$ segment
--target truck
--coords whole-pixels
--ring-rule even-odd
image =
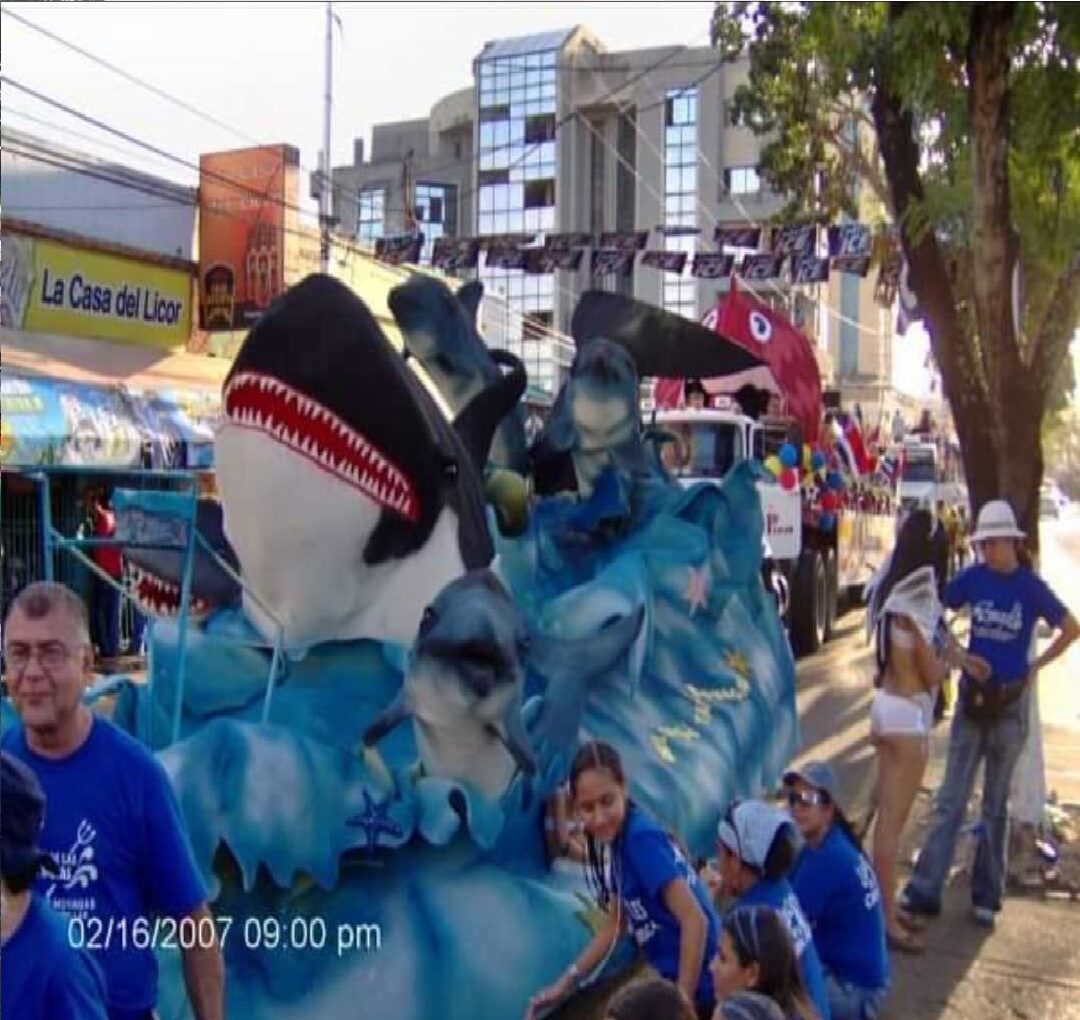
[[[800,488],[785,490],[775,479],[758,482],[764,520],[765,561],[763,581],[774,592],[796,656],[812,655],[832,637],[837,618],[849,606],[860,602],[863,588],[888,555],[895,537],[895,517],[892,510],[840,509],[835,515],[835,525],[823,528],[820,513],[809,506]],[[720,480],[739,460],[750,459],[762,462],[792,438],[792,423],[789,419],[753,418],[743,413],[736,402],[721,396],[714,399],[714,407],[653,410],[645,405],[646,426],[660,439],[664,466],[683,485]]]
[[[921,506],[932,510],[944,496],[940,490],[941,480],[937,447],[934,443],[924,441],[914,437],[907,437],[902,446],[902,468],[898,494],[902,515]]]

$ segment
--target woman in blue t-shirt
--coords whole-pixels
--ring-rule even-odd
[[[588,975],[602,966],[623,930],[630,931],[652,967],[665,979],[676,982],[694,1003],[699,1017],[710,1018],[715,1004],[708,964],[716,951],[719,923],[702,883],[670,836],[630,800],[621,760],[615,750],[604,742],[589,742],[578,752],[570,768],[570,790],[573,804],[586,836],[587,872],[609,920],[558,980],[530,1000],[529,1017],[555,1004],[579,988]]]
[[[790,879],[809,923],[824,972],[833,1020],[872,1020],[879,1016],[888,992],[889,974],[885,920],[877,877],[837,802],[837,783],[833,769],[825,762],[813,762],[784,776],[791,812],[804,842]]]
[[[787,879],[796,859],[798,838],[791,820],[782,812],[759,801],[749,801],[732,805],[718,826],[718,862],[723,892],[734,899],[733,908],[758,905],[769,906],[780,914],[793,941],[802,977],[820,1020],[832,1020],[823,972],[810,927],[793,888]]]
[[[818,1020],[801,975],[793,941],[782,918],[773,908],[765,906],[745,906],[735,908],[726,913],[723,920],[719,949],[711,967],[718,1002],[724,1003],[747,991],[755,992],[773,1002],[785,1020]]]

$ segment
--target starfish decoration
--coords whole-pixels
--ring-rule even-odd
[[[667,764],[675,764],[676,758],[669,742],[676,740],[686,742],[690,742],[698,738],[698,732],[688,727],[665,727],[654,731],[649,737],[654,751],[658,757]]]
[[[751,670],[750,665],[746,658],[741,652],[735,651],[728,651],[725,655],[725,663],[730,670],[742,679],[747,681],[751,679]]]
[[[364,811],[347,819],[347,824],[362,829],[367,841],[366,849],[370,854],[377,847],[379,836],[385,834],[399,839],[403,834],[403,829],[388,816],[390,803],[388,798],[377,805],[366,788],[363,792]]]
[[[707,566],[700,568],[690,568],[687,583],[682,596],[687,600],[691,617],[695,616],[697,609],[706,607],[708,603],[709,575],[709,570]]]

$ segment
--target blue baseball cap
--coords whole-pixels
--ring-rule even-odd
[[[784,786],[791,785],[800,779],[810,786],[826,794],[833,803],[838,803],[838,782],[834,769],[829,763],[822,761],[813,761],[799,768],[788,771],[783,778]]]
[[[51,858],[41,852],[37,844],[44,820],[45,797],[36,776],[23,762],[6,752],[0,752],[0,872],[5,876],[21,875],[32,868],[52,864]]]

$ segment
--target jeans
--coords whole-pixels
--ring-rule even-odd
[[[116,588],[96,575],[93,577],[92,600],[93,612],[100,652],[103,658],[115,658],[119,650],[120,624],[120,595]]]
[[[864,988],[839,979],[833,973],[825,971],[826,988],[832,1020],[879,1020],[888,994],[888,988],[870,989]]]
[[[945,777],[936,798],[931,830],[904,895],[914,908],[935,911],[939,909],[943,890],[980,762],[986,762],[981,812],[983,835],[978,844],[971,877],[972,901],[975,907],[999,911],[1004,890],[1008,800],[1013,773],[1027,737],[1031,694],[1030,688],[994,722],[979,723],[969,720],[959,703],[952,724]]]

